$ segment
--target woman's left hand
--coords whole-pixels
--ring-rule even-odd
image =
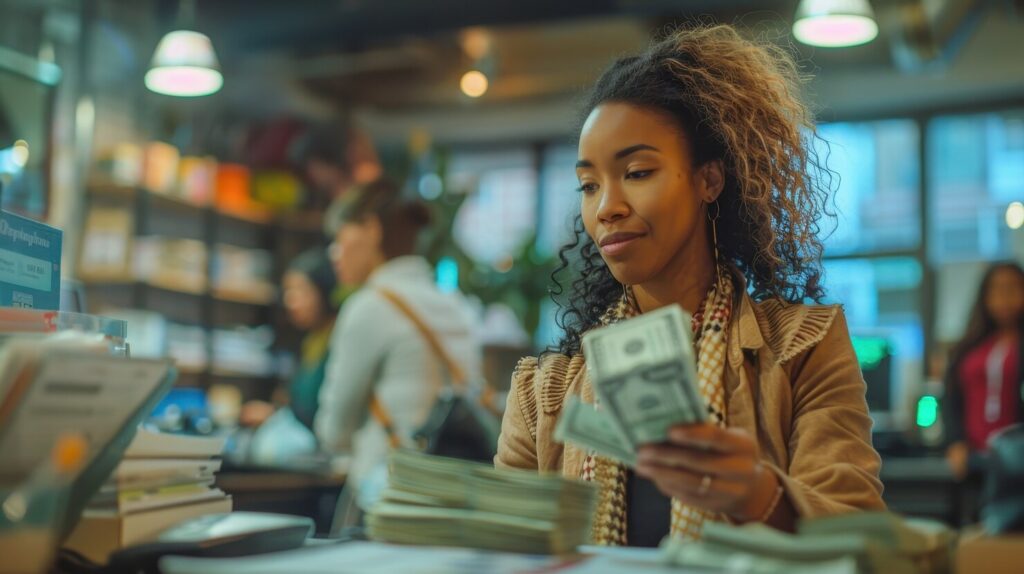
[[[636,474],[653,481],[665,495],[678,499],[688,505],[714,512],[724,513],[741,522],[756,520],[768,511],[780,483],[773,472],[764,468],[758,459],[756,442],[745,430],[733,428],[721,428],[709,423],[690,425],[678,425],[669,429],[667,442],[640,446]]]

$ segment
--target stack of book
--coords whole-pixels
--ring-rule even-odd
[[[214,486],[215,473],[220,469],[224,439],[163,434],[140,429],[117,469],[93,498],[65,546],[99,563],[105,563],[111,553],[118,549],[153,540],[160,532],[182,521],[209,514],[230,512],[232,505],[230,497]]]

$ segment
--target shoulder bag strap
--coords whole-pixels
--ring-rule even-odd
[[[423,337],[437,358],[441,361],[448,372],[454,385],[460,387],[465,386],[466,382],[465,372],[446,352],[434,333],[403,299],[394,292],[388,289],[378,288],[377,292],[387,300],[408,319],[412,322]],[[390,447],[395,448],[401,447],[401,440],[395,431],[391,417],[375,393],[371,398],[369,407],[372,415],[384,429],[388,436]]]
[[[452,383],[459,387],[464,387],[467,383],[465,372],[450,356],[443,347],[434,332],[408,304],[398,295],[389,289],[378,288],[377,291],[414,324],[435,355],[444,365],[451,377]]]

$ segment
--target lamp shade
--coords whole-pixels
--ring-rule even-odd
[[[219,64],[209,37],[201,33],[188,30],[177,30],[169,33],[162,38],[156,49],[150,68],[145,77],[145,85],[151,90],[158,93],[175,96],[205,96],[216,92],[223,86],[223,78],[219,70]]]
[[[878,27],[868,0],[802,0],[798,6],[793,27],[793,33],[796,39],[805,44],[823,47],[846,47],[864,44],[874,39],[878,33]]]

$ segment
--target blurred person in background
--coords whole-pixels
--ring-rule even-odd
[[[955,476],[961,480],[984,471],[984,457],[991,437],[1006,427],[1024,421],[1024,366],[1021,361],[1024,350],[1024,271],[1017,263],[1005,262],[992,265],[983,277],[970,313],[964,336],[951,352],[945,383],[945,398],[943,406],[943,420],[948,444],[947,459]]]
[[[431,217],[427,206],[417,199],[404,197],[397,186],[385,179],[356,187],[329,208],[324,225],[335,240],[331,247],[339,279],[344,286],[360,285],[343,306],[331,342],[331,352],[314,427],[321,445],[330,452],[352,454],[347,487],[363,510],[375,501],[386,482],[386,457],[391,446],[413,446],[413,434],[423,425],[439,392],[447,384],[449,372],[414,323],[389,297],[396,298],[422,321],[454,362],[474,379],[479,379],[482,355],[475,337],[472,311],[460,293],[443,293],[436,288],[435,273],[428,260],[414,254],[420,232],[428,226]]]
[[[301,346],[298,367],[287,388],[287,402],[297,420],[312,431],[328,357],[330,336],[333,330],[339,307],[334,302],[337,286],[334,268],[324,249],[314,248],[301,254],[291,263],[282,280],[282,302],[292,325],[304,334]],[[249,401],[242,410],[240,422],[245,426],[260,426],[276,411],[275,405],[262,401]]]
[[[376,180],[381,174],[380,163],[372,141],[366,133],[350,125],[340,124],[327,124],[312,127],[292,144],[290,154],[297,170],[312,189],[314,196],[310,206],[313,210],[323,208],[348,191],[353,185]]]
[[[657,546],[665,536],[699,539],[705,521],[757,523],[792,532],[798,519],[883,508],[879,457],[871,444],[871,421],[865,399],[865,385],[840,306],[804,305],[823,298],[820,227],[831,192],[828,172],[814,153],[815,123],[800,97],[800,77],[791,55],[771,43],[746,40],[729,26],[682,29],[641,54],[619,60],[598,80],[587,102],[578,147],[577,173],[581,203],[574,240],[560,251],[561,323],[566,331],[556,352],[521,362],[514,376],[495,461],[498,466],[553,472],[598,483],[600,491],[593,532],[597,544]],[[635,471],[586,449],[556,441],[551,433],[568,396],[595,401],[580,342],[587,331],[673,304],[692,312],[700,393],[709,406],[709,423],[671,426],[666,443],[639,446]]]

